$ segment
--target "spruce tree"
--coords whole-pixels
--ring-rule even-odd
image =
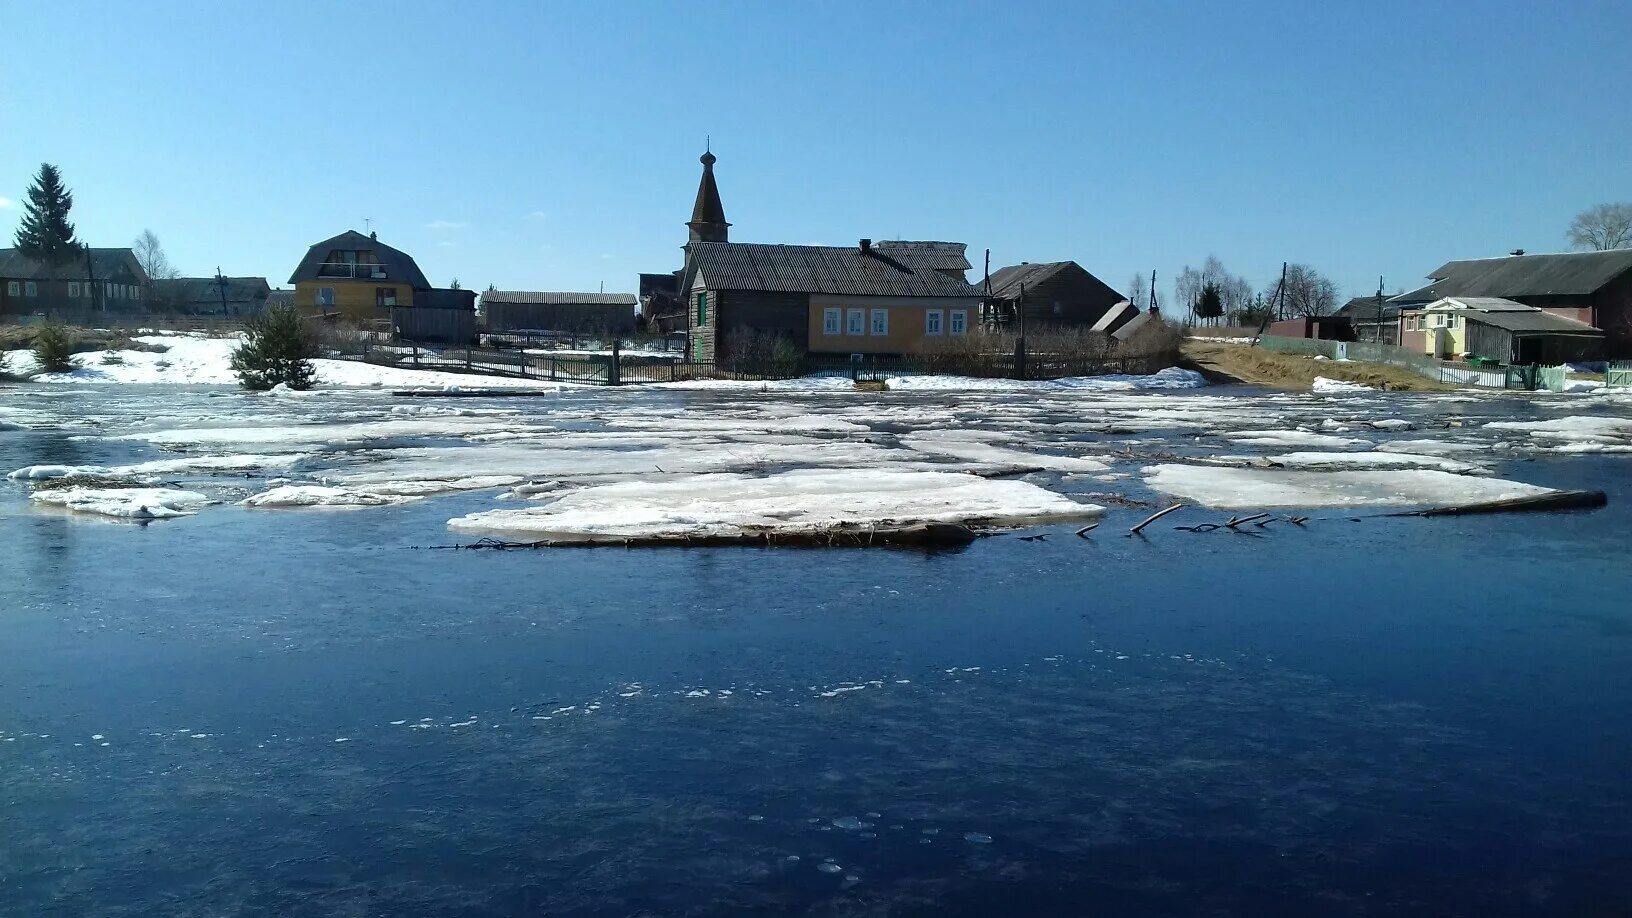
[[[60,172],[55,166],[45,162],[41,166],[33,184],[27,190],[23,214],[14,240],[20,254],[45,266],[54,281],[56,271],[74,261],[83,252],[80,243],[76,240],[74,225],[67,220],[73,201],[72,193],[63,185]]]
[[[231,365],[246,390],[268,390],[282,383],[293,389],[309,389],[315,381],[315,369],[310,360],[318,354],[316,344],[307,333],[295,308],[291,306],[274,306],[247,322],[244,344],[232,354]]]
[[[1195,305],[1195,313],[1198,318],[1207,319],[1216,319],[1223,315],[1223,309],[1221,291],[1217,285],[1209,281],[1203,285]]]

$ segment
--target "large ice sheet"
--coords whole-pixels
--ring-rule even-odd
[[[59,507],[76,512],[135,520],[168,518],[193,514],[211,502],[207,496],[198,492],[166,488],[100,488],[73,487],[33,492],[30,500],[42,505]]]
[[[851,469],[843,470],[799,470],[761,477],[734,473],[701,474],[654,481],[633,481],[593,486],[572,491],[541,507],[487,511],[449,520],[454,531],[576,542],[617,541],[633,538],[692,538],[766,532],[784,535],[825,532],[841,526],[895,526],[925,523],[962,523],[998,525],[1093,517],[1103,510],[1019,480],[988,480],[967,473]]]
[[[1225,509],[1300,508],[1367,506],[1452,506],[1548,493],[1549,489],[1517,482],[1455,474],[1446,471],[1423,469],[1391,471],[1333,471],[1327,472],[1216,467],[1167,464],[1143,468],[1144,479],[1152,488],[1208,507]]]

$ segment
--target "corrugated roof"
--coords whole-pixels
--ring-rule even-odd
[[[1488,325],[1516,332],[1534,332],[1602,336],[1602,331],[1588,324],[1540,310],[1508,311],[1480,312],[1464,316],[1467,321]]]
[[[1031,289],[1074,262],[1067,261],[1050,263],[1025,263],[1001,268],[991,274],[992,296],[1010,299],[1019,297],[1021,285]]]
[[[373,251],[388,276],[383,280],[411,286],[415,289],[430,289],[430,284],[412,257],[367,235],[349,230],[336,236],[312,245],[289,279],[288,283],[323,280],[318,275],[318,268],[332,250]],[[345,278],[326,278],[334,280],[342,280]]]
[[[107,278],[127,271],[145,283],[149,280],[131,248],[89,248],[92,268],[98,279]],[[28,279],[41,280],[51,278],[51,273],[38,263],[24,256],[16,248],[0,248],[0,277],[11,279]],[[56,279],[85,279],[85,258],[81,255],[56,270]]]
[[[222,295],[221,286],[217,277],[196,277],[159,280],[154,282],[154,287],[162,294],[183,302],[205,302],[218,303]],[[229,303],[243,303],[264,300],[270,292],[269,284],[264,277],[226,277],[225,299]]]
[[[942,271],[968,271],[972,266],[966,257],[966,244],[953,242],[929,241],[886,240],[873,243],[874,248],[891,253],[900,252]]]
[[[1403,303],[1425,302],[1448,296],[1489,296],[1493,297],[1590,295],[1632,269],[1632,248],[1608,251],[1510,256],[1448,262],[1428,275],[1434,282],[1393,299]]]
[[[1520,312],[1537,311],[1535,307],[1498,297],[1484,297],[1458,296],[1456,297],[1445,297],[1425,305],[1422,309],[1438,311],[1446,308],[1474,310],[1482,312]]]
[[[920,251],[898,244],[863,255],[858,247],[845,247],[699,242],[688,245],[692,265],[711,289],[888,296],[980,297],[980,289],[947,274],[938,266],[945,264],[945,250]]]
[[[629,293],[603,293],[488,290],[482,294],[483,303],[498,303],[544,305],[634,306],[637,302],[636,295]]]
[[[1379,313],[1378,299],[1374,296],[1353,298],[1335,311],[1334,315],[1350,317],[1355,320],[1366,320],[1377,321]],[[1402,304],[1386,299],[1382,301],[1381,316],[1385,320],[1397,317]]]
[[[1141,310],[1124,300],[1107,310],[1091,327],[1091,331],[1108,333],[1140,314]]]

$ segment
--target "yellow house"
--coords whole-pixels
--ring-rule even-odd
[[[295,286],[294,305],[303,315],[343,317],[360,325],[372,325],[377,320],[390,320],[392,307],[413,307],[415,293],[431,290],[430,285],[413,259],[401,251],[379,242],[376,235],[348,231],[311,246],[288,282]]]

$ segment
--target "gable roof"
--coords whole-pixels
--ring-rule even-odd
[[[1379,304],[1376,296],[1353,297],[1333,313],[1338,316],[1345,316],[1358,321],[1377,321],[1379,316]],[[1398,317],[1402,304],[1384,298],[1381,307],[1381,318],[1385,321]]]
[[[979,297],[980,290],[961,279],[942,273],[948,260],[944,249],[925,250],[898,243],[863,254],[858,247],[848,247],[699,242],[688,245],[688,278],[693,272],[701,274],[708,287],[718,290],[730,290],[855,295],[949,297]]]
[[[992,296],[1005,299],[1019,299],[1022,284],[1028,291],[1039,286],[1063,273],[1078,274],[1086,280],[1095,298],[1112,304],[1126,300],[1123,296],[1076,262],[1070,260],[1050,263],[1028,263],[1000,268],[991,275]]]
[[[1423,311],[1439,311],[1447,309],[1459,309],[1483,312],[1535,312],[1537,308],[1503,298],[1495,297],[1481,297],[1460,296],[1456,297],[1445,297],[1422,306]]]
[[[966,256],[966,243],[928,241],[885,240],[873,243],[873,248],[898,258],[907,257],[928,265],[937,270],[962,272],[970,269],[971,265]]]
[[[219,303],[222,295],[219,279],[214,277],[161,279],[154,282],[154,287],[163,294],[182,302],[200,302]],[[265,300],[270,292],[270,287],[265,277],[226,277],[225,299],[229,303],[245,303]]]
[[[635,306],[637,302],[636,295],[628,293],[605,293],[489,290],[482,294],[483,303],[495,303],[545,305]]]
[[[1599,336],[1603,335],[1602,331],[1589,324],[1540,310],[1480,312],[1466,317],[1467,321],[1488,325],[1516,332],[1537,332]]]
[[[1447,296],[1505,297],[1526,296],[1588,296],[1632,269],[1632,249],[1589,252],[1522,255],[1448,262],[1428,274],[1433,283],[1392,299],[1402,303],[1426,302]]]
[[[131,248],[89,248],[92,269],[99,280],[127,274],[134,276],[143,284],[151,281]],[[23,255],[15,248],[0,248],[0,278],[44,280],[53,276],[43,265]],[[85,279],[85,259],[77,256],[73,261],[57,269],[56,276],[58,280]]]
[[[329,252],[335,250],[364,250],[374,252],[387,275],[384,280],[408,285],[416,289],[429,289],[430,285],[412,257],[367,235],[350,230],[312,245],[287,282],[292,284],[319,279],[318,270]]]

